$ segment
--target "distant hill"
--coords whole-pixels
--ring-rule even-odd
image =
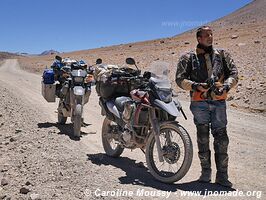
[[[19,55],[7,52],[0,52],[0,61],[6,59],[14,58],[15,57]]]
[[[57,54],[61,53],[55,50],[47,50],[43,52],[39,55],[49,55]]]

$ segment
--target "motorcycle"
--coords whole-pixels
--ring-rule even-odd
[[[63,65],[61,68],[61,76],[64,81],[60,89],[60,98],[58,108],[58,124],[65,124],[69,116],[73,124],[73,133],[74,137],[80,137],[81,128],[83,121],[82,114],[83,116],[83,107],[88,101],[91,93],[92,75],[88,74],[87,67],[86,63],[83,60],[79,61],[67,59],[63,59],[60,57],[58,55],[56,59],[63,63]]]
[[[125,148],[132,149],[140,148],[145,153],[146,161],[149,170],[155,179],[165,183],[173,183],[183,178],[186,174],[191,166],[193,154],[192,143],[191,139],[187,131],[175,119],[183,114],[186,119],[185,114],[179,101],[173,98],[173,93],[171,88],[171,84],[168,78],[169,66],[166,62],[158,62],[153,63],[149,70],[141,74],[133,58],[127,58],[125,62],[129,65],[134,65],[137,69],[133,73],[123,69],[115,70],[107,80],[106,85],[117,87],[119,84],[124,88],[128,88],[128,94],[124,93],[124,96],[119,95],[114,98],[102,98],[101,92],[97,91],[100,96],[99,103],[102,109],[102,113],[105,117],[102,127],[102,145],[107,155],[113,157],[119,157]],[[102,84],[99,80],[96,84],[96,89],[98,84]]]

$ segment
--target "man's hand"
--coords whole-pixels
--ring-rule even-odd
[[[207,83],[200,83],[197,88],[197,90],[201,91],[202,92],[207,92],[209,89]]]
[[[224,85],[218,89],[218,94],[217,95],[221,96],[225,94],[226,92],[227,94],[229,90],[229,86],[228,85]]]
[[[193,83],[192,88],[194,91],[207,92],[209,90],[208,85],[207,83]]]

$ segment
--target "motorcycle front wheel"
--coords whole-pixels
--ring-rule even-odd
[[[82,106],[81,104],[77,104],[75,107],[75,109],[73,119],[73,125],[74,137],[80,137],[81,128],[82,122]]]
[[[159,160],[157,148],[155,141],[154,133],[151,133],[147,141],[145,155],[148,168],[153,177],[158,180],[165,183],[173,183],[181,179],[185,176],[189,169],[191,165],[193,156],[193,151],[192,142],[190,137],[186,130],[176,122],[163,122],[160,127],[160,136],[159,136],[162,149],[163,157],[163,162],[160,162]]]

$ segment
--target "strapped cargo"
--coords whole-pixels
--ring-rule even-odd
[[[120,77],[129,77],[136,76],[139,71],[129,68],[120,68],[116,65],[98,65],[95,69],[94,74],[94,78],[96,81],[96,91],[99,96],[106,99],[113,98],[115,98],[119,96],[129,96],[130,92],[132,89],[130,82],[120,80]]]

